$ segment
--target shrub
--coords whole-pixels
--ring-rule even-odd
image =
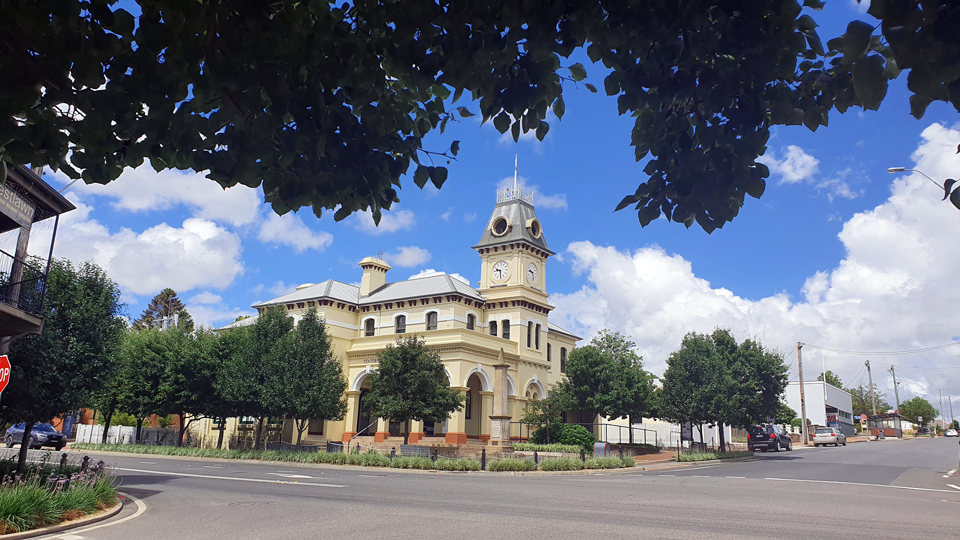
[[[449,471],[475,471],[479,470],[481,464],[477,461],[463,458],[454,459],[440,458],[434,463],[434,467],[436,470]]]
[[[560,471],[579,470],[583,468],[584,464],[580,459],[571,457],[560,457],[558,458],[549,458],[540,461],[539,466],[541,471]]]
[[[379,453],[374,450],[371,450],[366,453],[361,455],[361,465],[367,467],[391,467],[391,461],[389,457]]]
[[[393,459],[390,466],[394,468],[405,469],[412,469],[429,470],[433,468],[433,463],[431,459],[423,457],[401,456]]]
[[[576,446],[578,451],[582,449],[587,452],[592,451],[592,447],[596,440],[592,433],[585,427],[579,425],[554,423],[546,427],[542,427],[533,432],[530,438],[531,442],[537,444],[547,444],[547,436],[549,431],[550,444],[558,443],[562,445]]]
[[[753,451],[735,451],[733,452],[698,452],[680,455],[677,461],[682,462],[688,462],[736,458],[743,457],[749,457],[753,455]]]
[[[584,466],[588,469],[609,469],[622,468],[629,465],[624,464],[629,460],[611,456],[606,457],[599,457],[586,460]]]
[[[521,471],[531,471],[535,470],[536,466],[532,460],[515,458],[506,458],[492,461],[487,465],[487,469],[495,472],[512,471],[516,472]]]
[[[545,427],[540,427],[532,433],[529,439],[530,442],[536,444],[552,444],[559,443],[562,437],[563,424],[559,423],[552,423]]]
[[[514,450],[521,451],[555,452],[564,453],[580,453],[581,447],[572,445],[568,445],[557,443],[546,444],[524,443],[513,443]]]

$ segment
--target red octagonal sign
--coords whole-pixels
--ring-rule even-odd
[[[5,389],[10,380],[11,366],[7,355],[0,355],[0,394]]]

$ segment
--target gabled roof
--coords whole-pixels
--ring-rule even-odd
[[[526,225],[528,221],[538,219],[532,204],[520,199],[512,199],[503,202],[499,202],[495,207],[484,231],[481,241],[472,248],[476,250],[483,248],[503,245],[512,243],[525,242],[553,255],[554,253],[548,248],[542,228],[539,237],[535,237]],[[495,221],[501,217],[507,218],[510,228],[501,236],[494,235],[492,228]]]
[[[356,305],[359,301],[359,287],[337,281],[331,279],[268,301],[254,304],[252,307],[257,308],[280,304],[284,304],[316,299],[329,299]]]
[[[360,299],[360,303],[364,305],[385,303],[425,297],[449,295],[461,295],[479,301],[485,301],[476,289],[446,274],[439,274],[431,276],[416,278],[398,282],[388,283],[374,291],[369,295]]]
[[[564,335],[578,341],[582,340],[583,338],[575,335],[548,321],[547,325],[549,333],[560,334]]]

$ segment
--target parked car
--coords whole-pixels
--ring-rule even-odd
[[[813,441],[815,446],[825,446],[832,443],[835,447],[841,445],[846,446],[846,436],[836,428],[831,428],[817,428],[814,434]]]
[[[775,425],[758,425],[751,428],[748,433],[748,449],[751,451],[758,449],[764,452],[770,449],[778,453],[782,448],[788,451],[792,450],[792,441],[789,434],[779,426]]]
[[[956,437],[960,436],[960,435],[957,430],[953,429],[948,429],[944,434],[944,436],[949,437]]]
[[[30,448],[39,449],[44,446],[53,446],[57,451],[61,450],[66,443],[66,437],[58,431],[49,423],[35,424],[31,432],[31,441]],[[4,442],[7,448],[11,448],[16,444],[20,444],[22,440],[25,427],[24,423],[12,425],[5,433]]]

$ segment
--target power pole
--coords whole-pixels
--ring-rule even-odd
[[[948,395],[948,399],[950,407],[951,421],[951,427],[953,426],[952,425],[955,420],[954,414],[952,408],[952,395]]]
[[[801,434],[804,446],[808,446],[808,436],[807,431],[805,402],[801,352],[802,346],[802,342],[797,342],[798,373],[799,379],[801,410]]]
[[[939,409],[942,424],[945,424],[945,416],[943,411],[942,398],[942,389],[938,389],[939,396],[940,410]],[[943,427],[945,432],[945,426],[941,426]]]
[[[899,415],[899,406],[900,404],[898,394],[898,382],[895,373],[895,368],[892,364],[890,369],[893,379],[896,404],[896,411]]]
[[[877,415],[876,402],[876,395],[872,379],[872,374],[871,370],[870,361],[866,359],[865,363],[868,373],[873,414],[875,416]]]

